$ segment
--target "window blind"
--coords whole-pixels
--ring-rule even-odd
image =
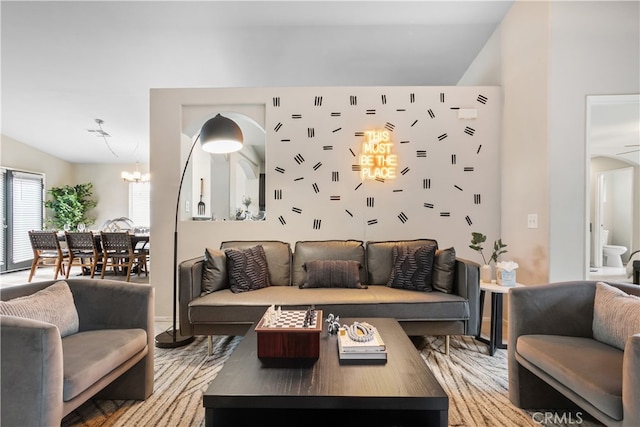
[[[10,171],[11,175],[12,211],[12,262],[17,263],[29,260],[33,258],[33,253],[28,234],[29,230],[38,230],[42,229],[43,221],[43,180],[41,175],[27,173],[14,171]]]
[[[133,222],[136,227],[150,227],[150,182],[131,182],[129,185],[129,217]]]

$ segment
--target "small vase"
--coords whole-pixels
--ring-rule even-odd
[[[482,282],[491,283],[492,277],[492,269],[491,265],[487,264],[485,264],[481,266],[480,273],[480,278]]]

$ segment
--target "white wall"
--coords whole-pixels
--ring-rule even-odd
[[[184,111],[209,105],[213,115],[218,104],[265,105],[267,220],[258,222],[227,222],[179,221],[178,262],[203,255],[205,247],[218,247],[224,240],[257,240],[270,239],[286,241],[339,239],[384,240],[435,238],[443,248],[453,246],[461,257],[480,261],[480,256],[468,248],[473,230],[485,233],[491,242],[498,238],[500,207],[499,178],[500,114],[502,103],[499,87],[367,87],[307,88],[155,89],[151,90],[151,161],[154,184],[152,191],[153,268],[150,281],[156,288],[156,315],[170,316],[172,299],[173,233],[179,179],[193,135],[184,132],[197,132],[192,123],[207,119]],[[358,133],[373,129],[386,129],[390,133],[398,159],[397,179],[361,182],[359,172],[355,170],[364,136]],[[478,111],[478,120],[459,120],[457,108],[472,108]],[[180,217],[190,218],[180,202]]]

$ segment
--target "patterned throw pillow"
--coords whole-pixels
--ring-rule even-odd
[[[367,289],[367,285],[362,285],[360,281],[360,272],[361,266],[359,262],[351,260],[315,260],[304,263],[303,267],[306,271],[306,282],[298,287],[302,288],[346,288]]]
[[[232,292],[237,293],[255,290],[270,286],[267,263],[264,248],[260,245],[244,249],[225,249],[225,253],[227,257],[227,269],[229,277],[229,285]]]
[[[0,301],[0,314],[31,319],[53,324],[57,327],[62,337],[79,332],[79,319],[73,296],[66,281],[61,281],[30,295],[20,297],[6,301]]]
[[[432,285],[434,289],[445,293],[452,293],[453,291],[455,264],[455,260],[456,256],[455,249],[452,247],[447,249],[436,250],[434,260],[432,280]]]
[[[434,260],[434,255],[436,250],[436,246],[419,246],[415,247],[398,245],[393,247],[392,252],[392,266],[391,275],[387,284],[389,287],[428,292],[433,291],[432,282],[432,276]]]
[[[629,336],[640,333],[640,297],[628,294],[617,288],[599,281],[596,285],[596,291],[594,301],[594,314],[592,327],[594,339],[618,348],[624,350],[626,340]]]

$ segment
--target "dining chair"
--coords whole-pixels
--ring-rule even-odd
[[[103,278],[108,267],[112,267],[114,274],[118,274],[119,268],[124,268],[127,276],[126,281],[130,281],[130,276],[135,263],[139,276],[143,270],[147,276],[148,274],[146,266],[146,254],[134,251],[130,234],[126,232],[108,232],[100,231],[103,253],[103,266],[101,274],[101,278]]]
[[[89,268],[91,279],[95,274],[98,265],[102,263],[102,254],[99,250],[96,241],[96,236],[90,231],[85,232],[65,232],[65,238],[69,252],[69,256],[67,260],[62,262],[66,267],[66,277],[68,279],[72,265],[81,267],[82,275],[85,275],[85,269]]]
[[[48,230],[31,230],[28,232],[33,252],[33,259],[29,276],[28,281],[30,283],[37,269],[41,267],[54,267],[54,279],[57,279],[60,273],[64,274],[64,267],[63,262],[68,260],[69,252],[62,249],[56,232]]]

